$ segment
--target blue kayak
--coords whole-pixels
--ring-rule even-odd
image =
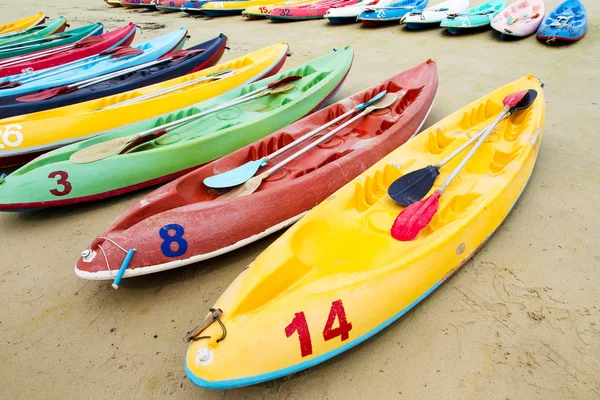
[[[370,25],[400,21],[408,13],[420,12],[427,7],[428,0],[403,0],[378,8],[376,4],[367,8],[358,16],[357,20],[362,21],[363,24]]]
[[[58,86],[66,85],[138,65],[152,61],[173,50],[180,49],[185,43],[187,36],[187,31],[184,27],[176,31],[162,36],[133,47],[142,51],[142,53],[129,56],[114,58],[109,54],[105,55],[100,55],[70,63],[54,68],[35,72],[9,76],[0,80],[0,97],[29,93]]]
[[[18,95],[0,97],[0,119],[61,107],[129,91],[168,80],[212,66],[218,62],[224,53],[228,38],[223,33],[219,36],[185,50],[183,55],[179,58],[122,75],[70,92],[63,93],[47,99],[31,102]]]
[[[580,0],[567,0],[554,9],[548,16],[544,18],[537,32],[537,38],[541,40],[545,40],[549,43],[556,41],[576,41],[581,39],[587,31],[588,27],[588,23],[587,12]]]

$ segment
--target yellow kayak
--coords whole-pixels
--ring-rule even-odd
[[[200,9],[203,13],[209,16],[224,16],[240,14],[248,7],[265,7],[270,5],[274,5],[282,0],[248,0],[246,1],[230,0],[228,1],[212,1],[202,5]]]
[[[180,109],[224,93],[238,86],[258,80],[275,73],[283,66],[289,49],[287,43],[280,43],[215,66],[171,80],[115,95],[72,105],[0,120],[0,132],[10,132],[9,140],[5,140],[7,145],[0,149],[0,159],[21,157],[31,154],[37,154],[94,136],[109,130]],[[211,75],[221,70],[232,70],[231,73],[219,78],[195,83],[169,92],[156,97],[148,98],[154,93],[167,90],[176,86]],[[133,100],[141,96],[147,96],[141,101]]]
[[[280,0],[276,0],[276,1],[265,4],[248,6],[242,13],[243,16],[250,19],[257,18],[266,18],[271,11],[276,8],[284,8],[294,6],[304,5],[308,5],[320,2],[324,0],[290,0],[282,2]]]
[[[19,20],[6,24],[0,26],[0,35],[14,32],[24,30],[33,26],[35,26],[44,22],[46,18],[45,13],[39,12],[38,14]]]
[[[345,351],[374,335],[400,317],[433,291],[471,257],[501,224],[521,195],[532,173],[539,149],[545,111],[545,101],[539,80],[531,75],[504,86],[435,124],[393,152],[317,206],[264,251],[231,285],[215,304],[216,313],[205,320],[208,326],[189,347],[185,362],[186,374],[194,383],[202,387],[223,389],[259,383],[309,368]],[[535,89],[539,95],[531,106],[510,116],[498,125],[442,196],[437,216],[413,241],[399,242],[390,235],[390,228],[403,208],[388,198],[387,189],[392,182],[406,173],[438,162],[494,120],[502,110],[504,96],[527,89]],[[461,160],[460,156],[441,169],[436,185],[440,185]]]

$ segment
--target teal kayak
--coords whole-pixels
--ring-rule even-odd
[[[492,20],[499,14],[501,10],[505,8],[507,4],[507,0],[492,0],[477,6],[469,9],[462,13],[450,14],[442,21],[441,26],[443,28],[447,28],[448,32],[454,34],[458,34],[476,30],[480,30],[490,26]]]
[[[67,26],[67,20],[62,16],[56,19],[51,20],[39,25],[34,26],[24,30],[5,34],[0,37],[0,46],[3,46],[15,43],[22,43],[29,41],[40,39],[65,30]]]
[[[16,42],[11,44],[0,45],[0,59],[4,59],[14,57],[25,54],[46,50],[52,48],[68,45],[83,39],[89,36],[97,36],[103,34],[104,28],[101,23],[95,23],[89,25],[54,34],[43,38]]]
[[[70,204],[106,198],[170,180],[206,163],[237,150],[286,126],[326,104],[335,94],[343,82],[352,65],[353,51],[349,46],[279,74],[257,82],[237,88],[214,98],[183,109],[110,131],[90,139],[60,148],[39,157],[4,178],[0,186],[0,210],[23,210]],[[166,124],[222,105],[269,84],[291,76],[296,78],[287,91],[254,99],[233,107],[229,107],[192,121],[159,137],[151,136],[150,140],[134,146],[122,154],[114,154],[101,160],[80,164],[70,161],[75,153],[94,145],[146,131],[159,130]]]

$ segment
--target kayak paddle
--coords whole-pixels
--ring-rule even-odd
[[[117,103],[104,108],[107,109],[114,108],[136,103],[157,97],[176,91],[189,86],[208,81],[222,79],[233,75],[236,69],[223,69],[207,75],[176,85],[154,92],[148,93],[144,95],[132,98],[132,99]]]
[[[395,220],[391,230],[391,236],[400,241],[409,241],[415,239],[421,230],[425,228],[430,222],[438,209],[439,199],[448,186],[456,177],[500,121],[517,110],[519,110],[529,107],[534,101],[537,96],[537,91],[530,89],[507,96],[504,101],[505,106],[502,111],[493,123],[487,127],[484,134],[480,136],[477,142],[465,157],[451,173],[439,188],[435,190],[433,194],[423,200],[417,201],[411,204],[402,211]]]
[[[62,65],[51,68],[45,69],[31,75],[25,76],[21,81],[13,81],[9,80],[0,82],[0,90],[2,89],[15,88],[31,81],[33,81],[69,71],[89,64],[98,61],[95,55],[94,58],[84,63],[75,62],[71,65]],[[137,48],[127,47],[118,47],[110,50],[99,53],[99,54],[108,56],[106,58],[119,58],[128,57],[141,54],[145,51]]]
[[[10,66],[28,61],[31,61],[40,58],[46,57],[65,51],[73,49],[85,47],[102,42],[105,40],[99,36],[89,36],[73,44],[57,48],[53,48],[39,52],[31,53],[23,55],[2,60],[0,60],[0,67],[5,67]]]
[[[350,124],[376,110],[387,108],[396,102],[398,98],[397,93],[387,93],[368,106],[362,112],[321,137],[287,158],[268,170],[248,180],[243,184],[220,196],[219,199],[227,199],[249,195],[255,192],[264,180],[275,172],[320,144],[328,140]]]
[[[354,107],[347,112],[333,119],[327,123],[318,127],[285,146],[270,154],[260,159],[248,162],[240,166],[226,172],[205,178],[203,182],[207,186],[213,188],[226,188],[240,185],[253,177],[260,167],[267,165],[269,161],[299,144],[313,137],[320,132],[351,115],[359,111],[362,111],[372,104],[376,102],[388,92],[384,90],[376,95],[367,102],[358,105]]]
[[[407,206],[422,199],[431,189],[439,173],[440,168],[449,162],[482,136],[487,133],[489,127],[486,127],[438,163],[409,173],[400,177],[391,184],[388,189],[388,195],[397,203],[403,206]],[[511,107],[512,113],[522,106],[519,102],[527,93],[527,90],[506,96],[503,102],[504,105]],[[510,115],[503,112],[501,115]],[[515,107],[519,104],[519,108]]]
[[[205,116],[242,103],[248,101],[272,94],[276,94],[286,92],[294,88],[294,84],[285,84],[280,86],[276,85],[251,96],[244,96],[208,110],[156,127],[147,130],[142,132],[111,140],[95,144],[74,153],[70,156],[70,161],[77,164],[88,163],[101,160],[123,152],[148,140],[157,138],[192,121],[196,120]],[[285,80],[283,79],[277,82]]]
[[[184,51],[175,51],[155,60],[117,71],[70,84],[48,89],[16,98],[17,101],[22,102],[34,102],[46,100],[62,94],[72,93],[76,91],[116,77],[124,75],[157,65],[175,60],[192,54],[197,51],[188,52]]]

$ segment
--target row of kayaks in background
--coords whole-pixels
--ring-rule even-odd
[[[109,5],[131,8],[155,9],[169,12],[182,11],[196,15],[205,15],[214,17],[241,14],[249,19],[266,18],[276,22],[283,21],[296,21],[326,18],[334,25],[359,21],[366,25],[374,25],[397,22],[406,24],[408,29],[420,29],[440,26],[455,34],[481,30],[491,26],[504,36],[522,37],[537,33],[538,38],[549,42],[560,41],[574,41],[583,37],[587,30],[587,13],[580,0],[567,0],[545,16],[543,0],[519,0],[507,6],[507,0],[491,0],[472,7],[469,0],[447,0],[431,6],[428,0],[290,0],[247,0],[201,1],[175,0],[162,1],[152,0],[122,0],[118,2],[107,1]]]
[[[134,60],[151,52],[154,60],[122,65],[128,76],[100,74],[91,78],[113,76],[103,82],[129,90],[97,98],[83,88],[46,98],[49,92],[31,92],[26,103],[48,108],[0,120],[0,165],[44,153],[0,180],[0,211],[21,211],[93,201],[171,181],[140,199],[92,242],[77,261],[74,272],[83,279],[111,280],[117,289],[122,279],[179,267],[226,253],[295,223],[230,284],[200,326],[187,334],[190,345],[184,362],[187,377],[204,388],[225,389],[263,382],[314,366],[370,338],[411,309],[463,265],[502,223],[522,193],[532,173],[540,146],[546,105],[540,81],[531,74],[494,91],[420,132],[436,98],[439,80],[436,62],[429,60],[328,106],[351,70],[355,51],[347,46],[281,72],[290,48],[283,42],[214,66],[223,53],[227,38],[222,35],[181,52],[187,34],[184,28],[134,47],[112,47],[126,54],[113,61]],[[420,169],[440,163],[451,154],[458,155],[438,168],[430,187],[408,206],[399,205],[391,187]],[[51,76],[64,86],[66,76],[87,77],[86,72],[105,62],[93,55],[89,69],[80,60],[35,72],[39,82]],[[399,224],[420,223],[426,215],[430,219],[409,240],[396,233]],[[466,163],[453,184],[444,183],[461,161]],[[130,24],[110,40],[117,41],[136,31]],[[160,66],[161,58],[173,66],[175,77]],[[46,102],[78,95],[67,105]],[[509,102],[516,97],[530,100],[526,107]],[[23,73],[2,82],[25,80]],[[416,209],[415,220],[401,217]],[[456,150],[472,145],[467,155]],[[365,299],[378,298],[376,307]],[[144,75],[138,72],[154,61]],[[422,186],[422,180],[408,187]]]

